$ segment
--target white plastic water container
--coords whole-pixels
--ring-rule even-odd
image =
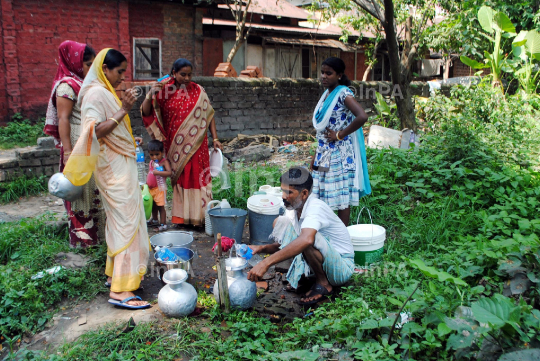
[[[228,203],[227,199],[222,199],[222,201],[220,203],[220,207],[223,208],[231,208],[231,206],[229,202]]]
[[[282,198],[282,192],[281,187],[274,187],[270,185],[262,185],[264,186],[260,186],[259,189],[260,192],[264,192],[268,195],[279,198]]]
[[[208,203],[206,208],[205,211],[205,233],[210,236],[213,236],[213,230],[210,218],[208,211],[214,207],[220,206],[221,201],[217,200],[213,200]]]
[[[362,266],[367,266],[372,263],[379,261],[384,251],[384,246],[386,238],[386,229],[378,225],[368,224],[358,224],[352,226],[346,227],[350,235],[354,250],[355,256],[354,255],[355,264]]]
[[[357,223],[358,223],[361,214],[364,209],[367,209],[370,218],[371,224],[358,224],[346,227],[350,235],[354,251],[354,258],[355,264],[363,267],[367,267],[371,264],[379,261],[384,251],[384,245],[386,238],[386,232],[385,228],[378,225],[373,224],[371,213],[368,208],[363,207],[358,214]]]
[[[248,210],[255,212],[259,214],[272,215],[278,215],[280,210],[284,205],[282,199],[274,196],[260,194],[258,195],[254,195],[248,198],[247,205]]]

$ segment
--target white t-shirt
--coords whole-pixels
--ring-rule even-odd
[[[353,247],[349,233],[345,225],[326,203],[317,198],[312,193],[308,198],[303,208],[299,224],[301,229],[306,228],[315,229],[328,239],[333,248],[342,254],[354,253]]]

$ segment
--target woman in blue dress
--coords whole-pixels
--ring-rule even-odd
[[[339,218],[348,226],[350,218],[350,206],[358,206],[360,198],[371,193],[366,160],[366,155],[362,127],[368,118],[363,108],[354,98],[352,91],[348,88],[350,81],[344,73],[346,67],[342,59],[331,57],[323,62],[321,68],[321,81],[326,90],[321,97],[315,109],[313,117],[313,124],[317,133],[318,146],[311,163],[312,176],[314,181],[312,193],[329,205],[333,210],[337,210]]]

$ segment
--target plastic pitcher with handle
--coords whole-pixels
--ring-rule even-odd
[[[208,203],[208,204],[205,211],[205,231],[207,235],[212,236],[213,236],[213,231],[211,222],[210,218],[208,214],[208,211],[214,207],[216,207],[220,206],[221,202],[222,201],[217,200],[213,200]]]

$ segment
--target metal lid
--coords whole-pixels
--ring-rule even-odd
[[[226,268],[227,271],[231,271],[242,270],[247,267],[248,262],[245,258],[239,257],[231,257],[233,258],[228,258],[225,260]]]
[[[164,283],[175,285],[182,283],[186,281],[188,277],[188,273],[185,270],[181,269],[172,269],[165,272],[162,278]]]
[[[192,232],[176,231],[165,232],[159,233],[151,237],[150,241],[153,247],[160,246],[160,247],[175,246],[180,246],[189,247],[193,241],[193,236]]]

